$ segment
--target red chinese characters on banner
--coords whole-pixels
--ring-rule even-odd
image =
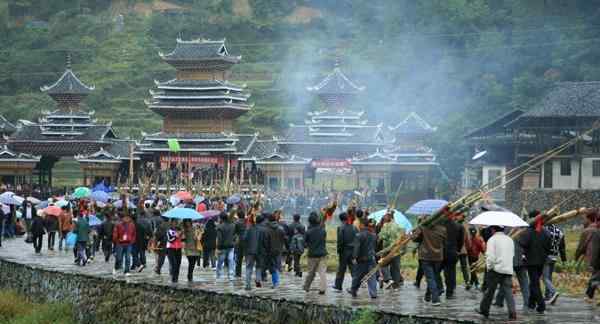
[[[216,156],[197,156],[175,155],[172,156],[164,155],[160,157],[161,170],[167,168],[170,163],[174,163],[184,165],[188,165],[191,167],[219,165],[217,166],[224,167],[225,165],[225,158]],[[237,163],[237,159],[231,159],[230,164],[234,167]]]
[[[334,168],[344,169],[351,168],[351,164],[350,160],[336,159],[324,159],[322,160],[315,160],[311,161],[311,166],[314,168]]]

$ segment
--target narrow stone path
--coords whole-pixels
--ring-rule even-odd
[[[442,300],[442,306],[434,307],[422,301],[424,289],[418,289],[407,283],[401,289],[380,291],[378,299],[372,300],[365,289],[360,290],[357,298],[353,298],[345,292],[338,293],[329,288],[325,295],[318,295],[318,276],[313,284],[313,290],[306,294],[302,289],[303,279],[298,278],[287,272],[282,275],[280,288],[273,290],[269,282],[262,288],[254,288],[250,291],[244,291],[244,281],[239,278],[229,281],[225,279],[215,280],[215,272],[210,269],[195,269],[194,282],[188,284],[186,277],[188,264],[184,255],[181,267],[180,280],[176,288],[195,289],[227,294],[251,295],[263,298],[277,299],[334,306],[371,308],[390,313],[433,318],[443,318],[481,323],[495,323],[506,322],[507,315],[505,309],[492,308],[490,319],[485,321],[473,311],[480,301],[481,293],[474,291],[466,291],[463,287],[458,288],[456,300]],[[0,258],[9,261],[16,262],[39,268],[67,273],[82,274],[131,282],[141,282],[172,286],[168,276],[168,260],[164,265],[161,276],[155,275],[152,270],[155,263],[154,254],[147,254],[148,266],[142,273],[135,273],[127,277],[121,274],[112,276],[113,257],[109,263],[105,263],[101,254],[97,255],[96,260],[83,267],[73,265],[73,251],[48,251],[44,248],[41,255],[36,255],[31,244],[26,244],[22,238],[3,240],[0,250]],[[553,323],[600,323],[600,307],[585,303],[582,298],[577,298],[561,296],[555,306],[549,306],[545,316],[540,316],[530,312],[523,311],[521,296],[517,294],[518,323],[534,323],[538,324]],[[328,273],[328,287],[333,283],[335,274]],[[348,274],[343,287],[348,287],[351,281]]]

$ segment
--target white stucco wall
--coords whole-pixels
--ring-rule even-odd
[[[593,160],[600,160],[600,158],[589,158],[583,159],[582,168],[582,188],[587,189],[600,189],[600,177],[593,177]]]
[[[560,176],[560,169],[561,161],[559,160],[552,161],[553,179],[553,189],[578,189],[579,169],[579,165],[578,161],[571,160],[571,176]]]

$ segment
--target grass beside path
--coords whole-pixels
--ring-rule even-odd
[[[0,294],[0,324],[53,324],[57,323],[64,324],[72,324],[76,323],[71,305],[58,303],[46,303],[42,304],[29,301],[27,297],[16,293],[12,291],[2,291]]]

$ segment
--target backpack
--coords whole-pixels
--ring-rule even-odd
[[[304,236],[300,234],[299,235],[295,235],[292,240],[291,249],[293,253],[302,254],[303,254],[305,247]]]

